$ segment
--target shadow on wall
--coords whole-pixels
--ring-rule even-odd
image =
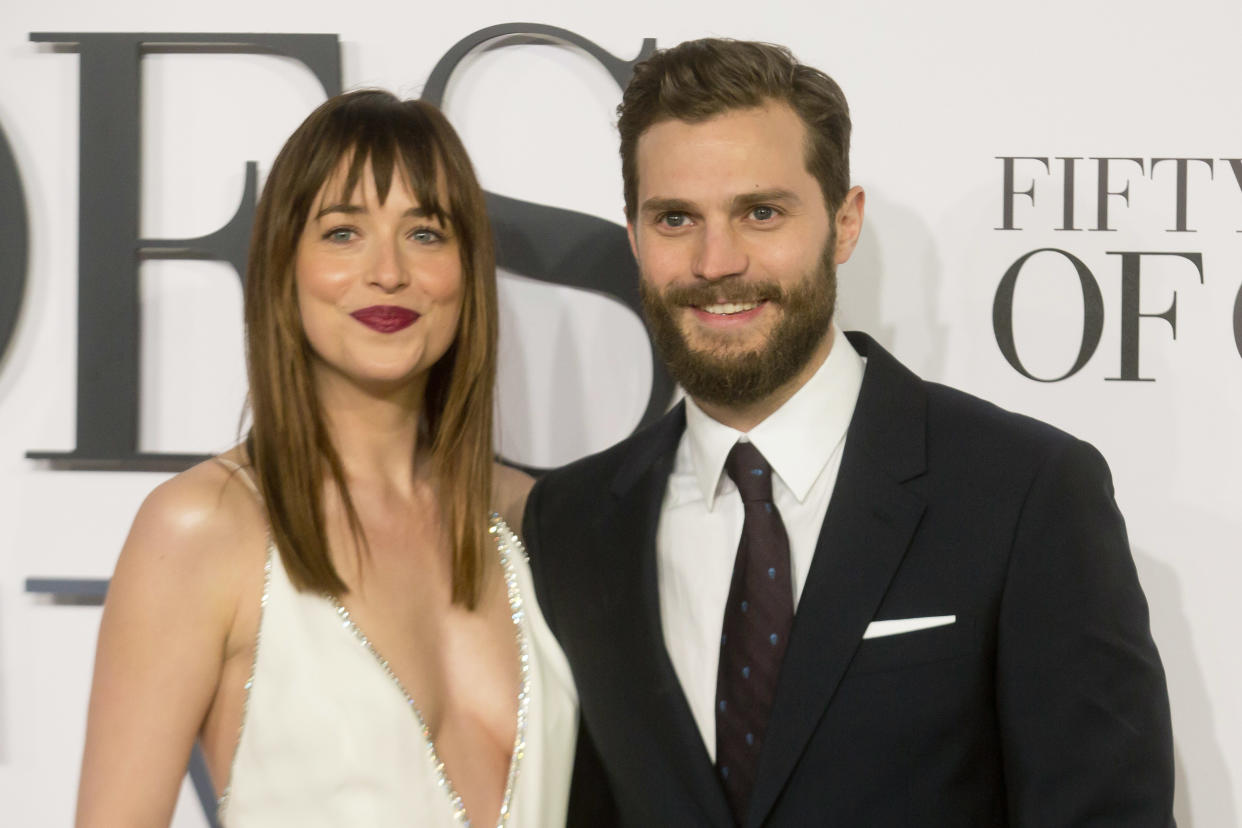
[[[547,302],[542,310],[540,334],[551,341],[552,364],[538,367],[530,354],[531,345],[525,338],[521,314],[538,308],[532,296],[524,296],[524,302],[510,301],[514,290],[523,284],[538,291],[550,291],[556,288],[501,270],[504,275],[498,288],[501,294],[499,309],[501,335],[496,402],[496,449],[504,461],[533,473],[544,466],[555,466],[574,458],[560,458],[557,451],[568,445],[584,455],[592,442],[586,426],[592,410],[579,382],[571,381],[587,370],[580,355],[581,348],[565,318],[565,313],[556,302]],[[549,370],[553,378],[570,378],[566,381],[552,381],[553,397],[533,398],[531,376],[535,370]]]
[[[1135,548],[1134,555],[1152,616],[1159,621],[1160,650],[1171,697],[1174,701],[1175,817],[1179,828],[1211,828],[1239,824],[1233,794],[1234,783],[1222,751],[1203,672],[1196,654],[1190,626],[1186,616],[1181,588],[1175,569],[1141,550]],[[1192,755],[1193,791],[1185,762],[1186,755]],[[1204,817],[1196,822],[1195,813]]]
[[[506,294],[506,281],[510,278],[522,278],[498,269],[497,276],[499,337],[498,341],[497,374],[494,403],[494,450],[504,462],[520,467],[526,459],[522,454],[521,440],[510,438],[511,434],[525,435],[530,433],[533,405],[529,385],[525,380],[530,368],[522,342],[518,310]],[[511,381],[515,377],[522,380]]]
[[[930,228],[919,213],[870,189],[867,195],[862,234],[850,260],[839,269],[838,292],[839,324],[843,329],[865,331],[920,376],[934,380],[944,375],[948,328],[938,320],[939,297],[943,276],[938,247]]]

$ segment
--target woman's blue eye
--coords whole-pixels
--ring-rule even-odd
[[[411,235],[413,239],[421,243],[430,243],[442,240],[442,235],[436,231],[427,228],[423,228],[414,231]]]
[[[325,235],[325,239],[336,242],[342,242],[349,241],[353,238],[354,233],[351,229],[345,228],[335,228],[328,231]]]

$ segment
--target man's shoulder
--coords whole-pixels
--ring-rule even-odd
[[[957,389],[935,383],[927,383],[927,469],[934,474],[927,481],[955,481],[978,491],[986,491],[992,502],[999,502],[1008,497],[1024,497],[1038,478],[1054,469],[1077,468],[1082,476],[1076,479],[1109,480],[1107,461],[1094,446],[1055,426],[1030,416],[1007,410],[991,402]]]
[[[1006,409],[991,401],[959,389],[936,382],[924,381],[928,399],[927,411],[929,432],[956,439],[1002,441],[1009,444],[1051,447],[1075,440],[1074,436],[1051,424],[1028,415]]]
[[[1045,456],[1077,441],[1074,436],[1055,426],[1031,416],[1008,410],[993,402],[951,386],[920,378],[868,337],[852,334],[851,339],[879,370],[874,379],[876,387],[869,390],[864,379],[864,397],[871,390],[871,403],[866,407],[874,412],[881,408],[898,407],[918,414],[902,417],[896,421],[921,428],[926,437],[928,451],[934,451],[938,445],[958,451],[989,452],[993,458],[1026,454]]]
[[[623,483],[628,472],[641,471],[666,452],[674,450],[684,426],[684,407],[679,404],[654,422],[642,428],[610,447],[548,471],[541,475],[536,485],[544,496],[550,492],[590,499],[601,497],[615,485]]]

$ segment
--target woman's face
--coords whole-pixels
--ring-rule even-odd
[[[316,373],[321,382],[330,375],[378,391],[393,390],[422,376],[444,355],[454,340],[462,307],[463,277],[456,229],[426,214],[406,186],[404,177],[396,170],[385,202],[380,205],[371,167],[368,163],[353,194],[340,192],[346,169],[344,162],[319,193],[299,239],[295,259],[296,294],[304,333],[316,357]]]

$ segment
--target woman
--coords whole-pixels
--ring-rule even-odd
[[[566,663],[538,612],[521,546],[497,511],[516,526],[530,480],[493,463],[491,443],[497,319],[492,243],[483,197],[460,141],[437,109],[374,90],[339,95],[318,108],[291,136],[273,166],[257,210],[244,296],[252,428],[244,444],[157,487],[139,511],[111,583],[101,628],[78,807],[78,825],[167,825],[193,743],[201,738],[226,826],[353,826],[483,824],[542,826],[563,823],[576,726],[576,700]]]

